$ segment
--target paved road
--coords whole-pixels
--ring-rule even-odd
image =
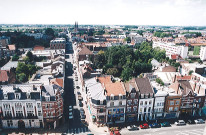
[[[66,54],[65,59],[66,63],[65,74],[65,85],[64,92],[65,90],[64,97],[64,109],[65,123],[66,123],[68,128],[67,133],[73,133],[77,134],[88,133],[90,132],[87,126],[82,123],[81,122],[80,118],[79,105],[77,97],[77,90],[75,89],[76,85],[76,81],[75,83],[73,73],[74,73],[73,64],[73,60],[72,55],[73,57],[72,43],[70,42],[68,42],[66,48]],[[68,109],[69,106],[73,106],[73,114],[74,118],[73,120],[69,120],[68,117],[69,112]]]
[[[141,129],[138,131],[129,131],[126,129],[122,129],[121,132],[122,135],[132,135],[136,134],[147,135],[203,135],[205,126],[205,124],[200,124],[196,125],[192,125],[180,126],[172,125],[172,127],[166,127],[151,129]]]

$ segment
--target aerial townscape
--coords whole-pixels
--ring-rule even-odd
[[[119,134],[148,133],[152,132],[152,128],[168,127],[166,130],[180,128],[175,125],[187,125],[180,127],[195,128],[199,128],[198,133],[203,133],[206,113],[206,81],[205,77],[206,73],[206,27],[180,27],[120,25],[81,25],[77,22],[73,25],[1,25],[0,32],[0,54],[1,58],[0,81],[0,127],[3,133],[17,132],[46,134],[50,133],[75,134]],[[142,130],[150,127],[150,130]]]
[[[0,12],[1,16],[0,23],[0,135],[206,135],[206,22],[206,0],[1,0],[0,5]]]

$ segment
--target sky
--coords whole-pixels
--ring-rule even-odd
[[[182,26],[206,26],[206,0],[0,0],[0,24],[74,24],[75,20],[80,24],[91,24],[124,25],[149,25]]]

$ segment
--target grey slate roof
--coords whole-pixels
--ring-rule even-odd
[[[149,93],[153,94],[154,92],[153,88],[152,87],[148,78],[135,78],[136,83],[138,88],[140,92],[140,94],[149,94]]]

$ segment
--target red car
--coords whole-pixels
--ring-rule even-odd
[[[141,125],[140,126],[141,129],[145,129],[149,128],[149,125],[146,123],[145,123]]]

